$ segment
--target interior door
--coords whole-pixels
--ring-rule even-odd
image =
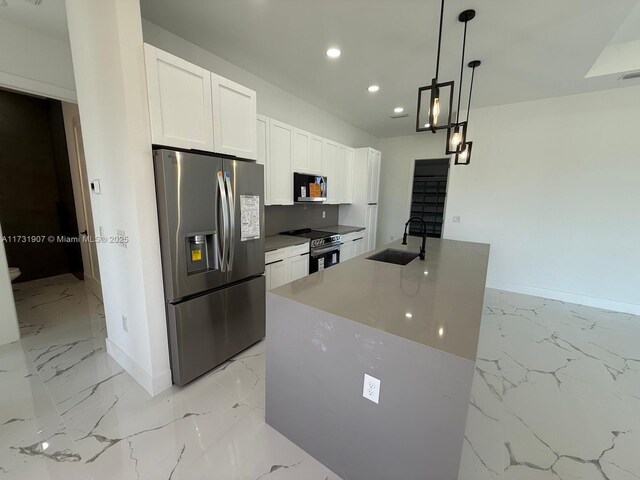
[[[225,179],[229,198],[229,207],[231,220],[230,231],[230,245],[228,267],[228,281],[233,282],[245,279],[249,277],[262,274],[265,266],[264,247],[264,167],[253,162],[225,159],[224,164]]]
[[[224,245],[225,232],[229,230],[230,219],[224,215],[226,198],[221,195],[221,184],[218,179],[218,174],[223,168],[223,160],[217,157],[167,150],[156,150],[154,154],[154,164],[156,172],[156,190],[158,198],[159,222],[166,298],[170,301],[178,301],[184,297],[222,286],[227,283],[227,275],[221,262],[223,247],[229,248],[228,244]]]
[[[76,203],[76,205],[80,204],[80,209],[77,208],[78,213],[77,218],[79,231],[84,240],[91,236],[92,241],[82,241],[80,246],[84,268],[84,280],[94,294],[102,301],[102,291],[100,281],[100,273],[96,242],[92,240],[96,238],[90,199],[90,191],[85,160],[81,126],[79,116],[72,119],[73,137],[73,146],[76,153],[74,166],[77,171],[79,182],[79,189],[73,194],[81,201]]]

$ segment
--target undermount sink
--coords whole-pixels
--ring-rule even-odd
[[[402,250],[390,249],[385,249],[371,256],[367,257],[367,259],[372,260],[400,265],[406,265],[416,258],[420,254]]]

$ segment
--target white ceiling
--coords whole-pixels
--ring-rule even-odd
[[[416,88],[429,82],[434,73],[439,0],[140,0],[145,18],[308,101],[379,137],[414,133]],[[478,16],[469,24],[467,59],[479,58],[484,63],[477,71],[473,105],[477,107],[510,103],[629,85],[638,80],[622,83],[615,78],[604,77],[584,79],[585,75],[631,11],[638,0],[603,1],[599,0],[448,0],[446,4],[441,79],[458,79],[463,25],[456,20],[463,9],[475,8]],[[339,60],[329,60],[325,54],[327,47],[336,45],[343,50]],[[410,117],[396,120],[389,118],[395,106],[403,106]],[[367,92],[367,85],[380,84],[380,91],[374,95]]]
[[[9,22],[21,25],[27,28],[55,38],[68,41],[68,32],[66,14],[64,0],[42,0],[41,4],[36,6],[28,0],[6,0],[6,5],[0,7],[0,18]],[[12,48],[9,46],[3,46],[3,48]]]
[[[410,134],[414,132],[416,92],[418,86],[428,84],[434,73],[439,0],[141,0],[143,17],[184,38],[379,137]],[[477,71],[473,103],[475,107],[511,103],[609,88],[640,84],[640,79],[619,81],[619,74],[584,78],[607,45],[637,38],[638,0],[446,0],[441,80],[458,80],[462,29],[456,17],[463,9],[476,8],[477,16],[469,25],[467,59],[480,58],[484,64]],[[0,17],[56,38],[68,38],[63,0],[44,0],[37,8],[25,0],[7,0],[8,6],[0,7]],[[336,45],[342,49],[343,55],[337,60],[327,59],[326,48]],[[395,106],[403,106],[410,117],[393,120],[389,118]],[[368,93],[366,87],[375,82],[382,88],[376,95]]]

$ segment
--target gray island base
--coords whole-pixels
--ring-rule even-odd
[[[387,248],[418,252],[420,239],[410,238],[408,247],[396,242],[274,290],[267,295],[266,368],[266,421],[345,480],[452,480],[457,478],[477,349],[489,251],[489,245],[448,240],[428,239],[426,261],[415,259],[405,266],[374,261],[366,258]],[[365,397],[365,374],[380,380],[378,404]]]

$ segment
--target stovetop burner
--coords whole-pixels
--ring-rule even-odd
[[[313,230],[309,228],[293,230],[280,233],[286,235],[307,238],[311,240],[310,244],[312,248],[317,248],[332,244],[336,244],[339,246],[341,239],[341,235],[331,232]]]

